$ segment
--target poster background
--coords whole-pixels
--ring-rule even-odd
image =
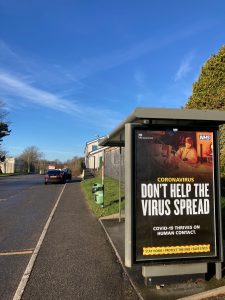
[[[134,201],[133,210],[135,223],[134,230],[134,261],[156,260],[182,258],[213,257],[217,256],[216,241],[215,208],[214,166],[213,143],[214,135],[212,131],[190,131],[180,130],[175,132],[171,129],[165,130],[154,130],[136,129],[134,132]],[[143,216],[141,200],[141,183],[157,183],[159,178],[193,178],[195,183],[209,183],[209,193],[210,213],[206,215],[179,215],[177,216],[172,213],[168,216]],[[143,248],[162,247],[187,246],[185,245],[210,245],[210,251],[204,252],[151,255],[143,255]],[[176,151],[183,145],[186,137],[191,137],[193,141],[193,145],[196,150],[198,158],[197,163],[191,165],[186,162],[173,160],[176,155]],[[188,226],[194,228],[195,225],[200,227],[195,234],[171,235],[157,235],[157,231],[152,229],[159,227],[170,227],[172,226]],[[174,199],[171,199],[171,211],[174,209],[173,203]],[[189,198],[196,198],[192,192]],[[169,188],[171,182],[166,182]]]

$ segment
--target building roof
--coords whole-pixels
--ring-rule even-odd
[[[104,136],[102,137],[100,137],[90,141],[86,142],[86,146],[87,145],[94,143],[103,139],[104,138],[106,137]]]
[[[90,156],[101,152],[108,148],[107,145],[106,147],[102,147],[97,149],[97,150],[92,151],[88,153],[88,156]]]
[[[225,111],[209,110],[183,109],[174,109],[152,108],[137,108],[123,121],[111,132],[105,138],[100,141],[99,145],[104,146],[124,146],[125,126],[126,123],[134,123],[143,124],[145,119],[149,124],[168,125],[176,126],[181,125],[198,125],[217,126],[225,123]]]

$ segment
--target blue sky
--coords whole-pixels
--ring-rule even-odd
[[[86,142],[108,133],[137,107],[150,107],[179,108],[185,104],[192,91],[192,84],[198,77],[202,66],[211,55],[217,53],[225,43],[225,0],[191,0],[187,1],[181,0],[116,0],[112,1],[88,0],[53,0],[0,0],[0,99],[5,102],[12,135],[4,138],[2,146],[12,156],[19,155],[27,146],[36,145],[44,154],[46,159],[59,159],[64,161],[75,156],[82,156]]]

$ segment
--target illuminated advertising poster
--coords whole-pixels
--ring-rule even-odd
[[[133,203],[134,225],[134,234],[133,238],[134,244],[134,262],[169,260],[179,259],[213,258],[217,257],[216,238],[215,205],[214,162],[214,156],[213,145],[215,137],[213,131],[189,131],[172,129],[164,130],[156,130],[140,129],[136,128],[134,131],[134,199]]]

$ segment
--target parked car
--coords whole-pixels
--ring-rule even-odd
[[[65,180],[71,180],[72,178],[72,173],[70,169],[69,168],[65,168],[63,169],[62,170],[63,174],[64,172]]]
[[[65,183],[65,177],[64,173],[60,170],[56,169],[51,169],[53,170],[48,170],[48,171],[45,176],[45,184],[50,183]]]

